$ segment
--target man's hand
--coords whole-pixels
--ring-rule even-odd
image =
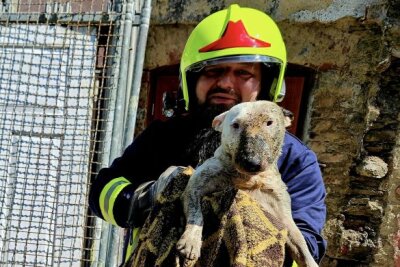
[[[186,167],[178,166],[171,166],[165,170],[154,183],[151,188],[152,192],[152,206],[154,206],[157,200],[160,196],[163,191],[166,187],[171,181],[173,179],[181,173],[185,168]]]
[[[139,227],[143,225],[145,220],[158,199],[163,191],[170,182],[175,177],[187,168],[180,166],[171,166],[161,174],[157,180],[144,183],[136,189],[132,198],[131,207],[129,211],[128,222],[131,227]]]

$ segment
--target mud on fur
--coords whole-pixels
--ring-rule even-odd
[[[202,240],[203,218],[201,210],[201,200],[204,195],[231,187],[245,191],[264,208],[284,224],[288,231],[286,245],[290,254],[299,266],[318,266],[310,253],[303,236],[292,219],[290,197],[279,172],[277,164],[283,144],[285,132],[285,128],[289,125],[291,120],[286,117],[282,109],[273,102],[265,101],[257,101],[238,104],[226,112],[216,117],[213,122],[214,129],[221,132],[221,144],[217,149],[212,157],[199,166],[191,177],[182,197],[182,201],[186,218],[186,225],[185,230],[177,244],[177,249],[186,262],[192,262],[200,257]]]

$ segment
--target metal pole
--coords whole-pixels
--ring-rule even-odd
[[[116,94],[114,114],[110,149],[109,162],[110,162],[120,155],[122,151],[122,147],[125,112],[126,108],[127,80],[129,60],[130,42],[131,38],[132,26],[134,19],[134,0],[127,0],[124,12],[124,21],[122,25],[123,29],[123,35],[121,36],[122,42],[122,46],[120,56],[120,60],[118,81],[118,85]],[[113,267],[118,265],[118,254],[120,241],[120,237],[118,234],[118,230],[116,227],[106,223],[105,226],[102,230],[102,237],[100,247],[99,264],[104,263],[104,266],[109,267],[107,266]]]
[[[123,36],[123,43],[121,56],[120,63],[119,84],[118,88],[115,111],[114,114],[114,120],[112,140],[112,144],[110,154],[110,161],[111,161],[121,154],[122,146],[124,124],[125,104],[127,92],[127,81],[129,61],[130,43],[131,38],[132,26],[134,15],[134,9],[133,0],[127,0],[126,7]]]
[[[136,58],[134,67],[133,72],[133,79],[129,101],[128,112],[126,123],[124,141],[124,147],[128,146],[132,141],[135,129],[136,117],[140,91],[141,81],[143,70],[143,65],[145,56],[145,52],[150,21],[151,7],[151,0],[145,0],[144,3],[141,14],[141,20],[139,34],[136,51]]]
[[[107,167],[112,159],[111,152],[112,142],[112,138],[114,126],[115,109],[116,105],[118,88],[120,62],[115,59],[121,58],[123,38],[112,38],[112,44],[109,53],[116,56],[112,58],[113,62],[107,68],[107,77],[112,77],[106,86],[111,89],[105,92],[108,94],[104,97],[109,98],[107,105],[107,109],[105,130],[105,134],[101,136],[101,140],[103,140],[101,163],[101,167]],[[99,218],[96,218],[96,228],[95,239],[100,236],[100,239],[93,249],[96,251],[98,246],[98,252],[94,258],[95,259],[91,266],[94,267],[104,267],[107,262],[107,255],[109,239],[109,234],[111,225]],[[124,29],[124,26],[121,19],[116,19],[116,27],[113,31],[113,36],[119,36]],[[123,13],[120,9],[119,13]]]

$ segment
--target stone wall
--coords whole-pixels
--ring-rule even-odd
[[[386,1],[373,0],[363,1],[328,0],[318,1],[246,1],[242,0],[235,3],[260,9],[270,14],[278,23],[287,45],[289,62],[315,69],[318,75],[312,89],[304,141],[316,152],[323,167],[323,174],[327,190],[328,220],[323,234],[328,241],[328,250],[321,266],[400,266],[400,139],[399,135],[400,83],[400,4],[398,0]],[[154,0],[145,65],[145,77],[141,96],[145,100],[149,86],[148,71],[158,67],[178,63],[186,39],[196,23],[211,12],[227,7],[232,1],[198,1]],[[144,103],[140,115],[145,116]]]

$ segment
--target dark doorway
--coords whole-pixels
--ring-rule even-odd
[[[315,79],[315,71],[309,68],[293,64],[289,64],[285,75],[286,91],[286,95],[283,101],[278,104],[294,113],[294,120],[291,127],[288,130],[301,139],[303,132],[303,125],[306,117],[309,95]],[[166,120],[171,113],[169,112],[169,108],[164,106],[164,100],[167,98],[173,98],[176,96],[179,89],[179,65],[176,64],[155,69],[150,73],[151,85],[148,101],[147,124],[156,119],[162,120]]]

